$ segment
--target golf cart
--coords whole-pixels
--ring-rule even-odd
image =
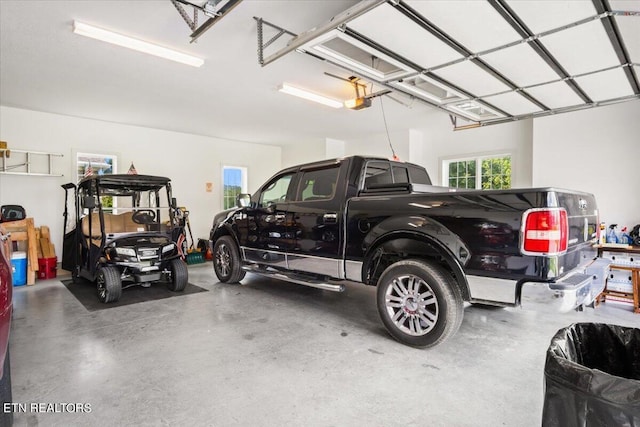
[[[62,268],[71,272],[74,280],[83,278],[96,283],[99,301],[106,303],[118,301],[121,296],[123,288],[135,285],[150,286],[152,282],[166,281],[170,291],[183,291],[188,281],[188,270],[186,264],[181,258],[182,250],[177,242],[183,241],[184,229],[175,201],[172,197],[170,179],[163,177],[139,175],[112,174],[108,175],[94,175],[83,179],[76,185],[71,183],[62,185],[65,191],[64,232]]]

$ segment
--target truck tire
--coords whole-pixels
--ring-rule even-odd
[[[7,347],[3,368],[3,375],[0,381],[0,398],[3,408],[6,403],[12,403],[12,390],[11,381],[10,358],[9,348]],[[0,427],[11,426],[13,423],[13,411],[4,412],[0,413]]]
[[[170,261],[169,267],[171,272],[171,281],[167,284],[169,291],[180,292],[184,290],[188,282],[188,269],[186,263],[180,259],[177,258]]]
[[[115,267],[103,267],[99,269],[97,276],[97,281],[98,297],[101,302],[106,303],[116,302],[120,299],[122,292],[121,272]]]
[[[242,280],[245,276],[246,272],[241,267],[241,260],[237,246],[231,236],[223,236],[216,240],[214,245],[213,264],[215,273],[220,282],[227,283],[236,283]]]
[[[462,321],[464,308],[461,292],[452,276],[435,264],[410,258],[393,264],[382,273],[377,286],[377,305],[380,317],[389,333],[397,340],[410,346],[424,348],[438,345],[456,333]]]

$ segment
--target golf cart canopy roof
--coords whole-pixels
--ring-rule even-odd
[[[92,175],[81,180],[78,184],[78,188],[89,188],[94,181],[103,190],[115,190],[122,193],[141,191],[156,191],[166,186],[170,183],[170,179],[165,177],[145,175],[115,174],[107,175]]]

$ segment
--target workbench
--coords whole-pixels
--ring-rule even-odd
[[[634,313],[640,313],[640,247],[634,246],[621,246],[611,247],[604,245],[598,247],[598,255],[612,260],[610,267],[611,272],[608,277],[604,291],[597,297],[597,303],[605,302],[608,297],[619,300],[632,302]],[[615,277],[615,271],[628,272],[630,279],[630,287],[626,289],[619,288],[611,289],[613,284],[609,285],[609,281]]]
[[[34,285],[38,268],[38,249],[39,243],[36,237],[36,233],[33,218],[27,218],[22,220],[0,223],[0,227],[4,234],[10,234],[10,238],[12,242],[25,242],[25,251],[27,254],[27,285]]]

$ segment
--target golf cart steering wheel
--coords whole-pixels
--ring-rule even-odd
[[[142,210],[138,210],[134,212],[131,218],[135,223],[140,224],[146,224],[155,223],[156,215],[154,211],[149,209],[144,209]]]

